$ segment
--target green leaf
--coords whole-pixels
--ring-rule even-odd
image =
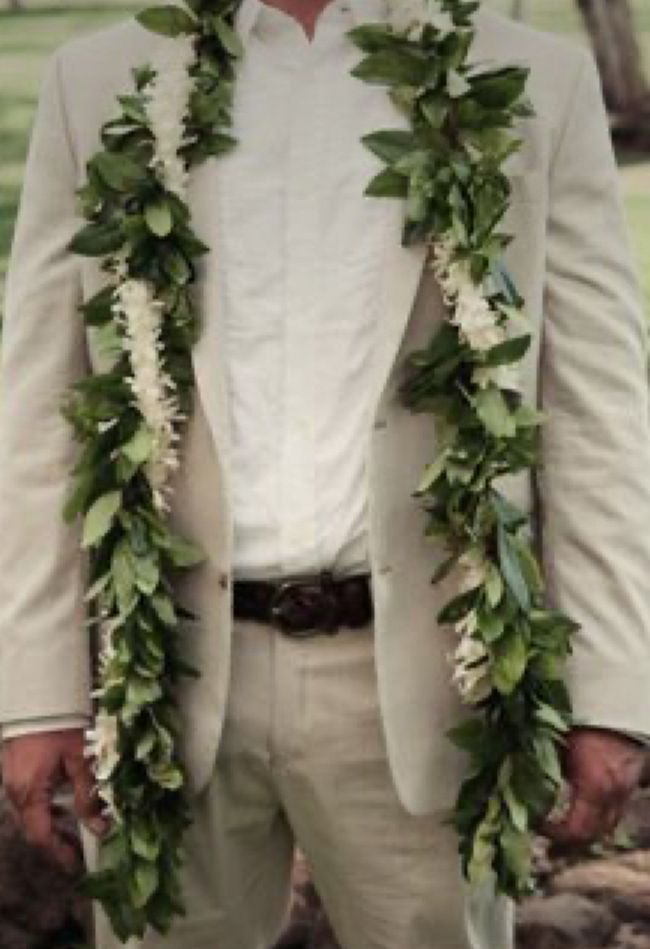
[[[554,786],[559,786],[562,781],[562,773],[556,745],[555,741],[550,738],[538,736],[532,740],[539,765],[546,776]]]
[[[205,556],[201,550],[195,545],[177,536],[170,536],[167,540],[165,546],[168,556],[177,567],[189,567],[197,565],[205,560]]]
[[[507,586],[522,610],[527,611],[530,606],[530,592],[521,568],[519,558],[508,533],[500,523],[497,532],[497,543],[500,569]]]
[[[125,238],[122,230],[118,223],[99,224],[91,223],[76,233],[70,242],[69,249],[73,252],[84,256],[97,257],[104,256],[117,250],[123,246]]]
[[[113,523],[116,515],[122,504],[122,495],[120,491],[111,491],[98,498],[89,509],[84,519],[82,537],[82,547],[87,548],[95,545],[107,534]]]
[[[152,555],[148,557],[137,557],[133,558],[133,562],[135,573],[135,579],[136,587],[144,594],[149,596],[154,592],[158,585],[160,580],[160,569],[156,557]]]
[[[175,37],[184,34],[193,34],[197,29],[197,21],[177,5],[165,5],[146,9],[136,14],[136,18],[140,24],[149,30],[167,36]]]
[[[521,404],[516,410],[514,414],[516,423],[518,428],[532,428],[540,426],[544,422],[545,418],[543,413],[526,404]]]
[[[237,32],[230,27],[221,16],[215,15],[211,21],[215,33],[221,42],[226,51],[232,56],[238,58],[243,55],[243,45],[240,37]]]
[[[461,594],[454,598],[439,611],[437,618],[437,622],[443,625],[458,622],[472,610],[476,604],[478,595],[476,590],[474,589]]]
[[[493,609],[500,603],[503,596],[504,587],[500,572],[491,562],[487,569],[487,574],[485,586],[486,597],[489,604]]]
[[[192,275],[192,271],[190,266],[184,255],[169,247],[165,247],[164,251],[161,255],[163,269],[169,278],[176,284],[180,286],[184,285],[190,281]]]
[[[492,867],[496,851],[496,840],[498,836],[500,825],[500,807],[497,795],[492,794],[484,817],[475,832],[467,871],[470,882],[479,885],[487,880],[492,874]]]
[[[484,641],[489,644],[498,640],[505,630],[505,621],[500,614],[480,612],[478,623]]]
[[[152,763],[147,768],[147,772],[153,781],[160,786],[168,790],[176,790],[182,786],[183,782],[183,775],[179,768],[169,763],[164,763],[160,764]]]
[[[512,787],[508,782],[501,790],[512,823],[516,830],[523,834],[527,832],[528,828],[528,812],[527,808],[516,796]]]
[[[442,451],[434,461],[426,466],[420,481],[414,493],[417,496],[424,494],[431,488],[444,472],[448,454],[446,451]]]
[[[108,322],[98,326],[92,327],[90,331],[93,344],[100,359],[105,372],[108,368],[113,368],[119,361],[124,354],[124,350],[119,330],[117,326],[114,322]]]
[[[104,590],[111,578],[111,572],[108,571],[95,580],[88,589],[84,598],[85,602],[91,602],[98,597],[100,593]]]
[[[132,849],[134,853],[149,863],[155,863],[160,852],[161,842],[159,838],[141,823],[131,829],[130,840]]]
[[[135,591],[135,580],[130,549],[126,540],[122,539],[115,547],[111,560],[111,573],[115,590],[118,610],[122,616],[130,615],[137,599]]]
[[[541,703],[535,711],[535,718],[540,722],[553,730],[562,734],[568,731],[569,725],[565,717],[556,709],[545,703]]]
[[[434,129],[441,129],[448,114],[449,110],[449,106],[444,97],[437,94],[430,94],[420,100],[420,107],[430,126]]]
[[[519,887],[523,890],[530,888],[530,880],[532,856],[530,835],[527,830],[522,830],[515,825],[513,820],[513,826],[505,826],[501,836],[501,846],[506,863],[511,874],[518,882]]]
[[[144,760],[150,753],[155,746],[157,741],[156,731],[151,730],[147,730],[137,741],[135,749],[135,758],[138,760]],[[146,856],[146,854],[141,854],[142,856]]]
[[[169,597],[162,593],[157,593],[151,597],[150,603],[156,614],[163,624],[172,627],[176,626],[177,618],[172,601]]]
[[[388,26],[382,22],[375,23],[366,23],[350,30],[346,34],[355,44],[358,47],[366,52],[376,52],[382,49],[391,48],[395,45],[394,35]]]
[[[530,335],[523,335],[518,337],[514,337],[503,342],[493,347],[487,351],[483,365],[490,366],[496,366],[514,363],[522,359],[530,347],[531,339]]]
[[[126,695],[126,704],[136,708],[141,708],[146,706],[160,698],[162,691],[160,684],[157,681],[137,676],[131,676],[128,680]]]
[[[352,75],[367,82],[383,84],[404,84],[418,86],[425,82],[427,71],[427,61],[402,51],[385,49],[368,55],[356,66],[351,71]]]
[[[493,510],[499,524],[511,531],[515,530],[519,527],[528,523],[528,516],[494,489],[491,494],[491,498]]]
[[[490,270],[490,275],[498,290],[503,296],[507,304],[517,308],[522,306],[524,302],[522,297],[519,294],[505,265],[501,260],[491,261]]]
[[[64,505],[63,514],[64,521],[68,523],[72,522],[85,508],[89,497],[93,492],[95,481],[94,473],[88,470],[84,470],[74,477],[71,483],[71,491]]]
[[[512,105],[523,94],[528,74],[528,69],[521,67],[506,67],[498,71],[493,71],[488,74],[473,76],[471,80],[472,98],[481,105],[491,109],[502,109]]]
[[[145,208],[144,215],[147,226],[154,235],[160,238],[164,238],[171,232],[173,225],[173,217],[169,203],[163,198],[155,202],[147,204]]]
[[[384,129],[364,135],[361,140],[366,147],[385,162],[391,163],[396,161],[405,155],[409,155],[417,147],[417,140],[412,132],[399,129]]]
[[[447,577],[457,563],[459,558],[459,554],[454,554],[443,560],[440,564],[439,564],[431,578],[431,583],[435,584],[440,582]]]
[[[380,197],[405,198],[408,192],[408,178],[395,172],[391,168],[386,168],[373,177],[364,190],[365,196]]]
[[[148,175],[147,167],[141,165],[125,154],[114,152],[103,151],[98,153],[92,158],[90,163],[97,171],[105,183],[114,190],[120,192],[130,192],[140,184]]]
[[[158,870],[156,864],[148,861],[138,860],[136,865],[134,879],[134,887],[132,893],[133,902],[136,907],[140,908],[145,906],[157,888],[158,884]]]
[[[141,424],[129,441],[123,444],[120,448],[121,453],[125,455],[134,465],[141,465],[149,459],[153,446],[153,441],[151,433],[145,424]]]
[[[516,433],[516,423],[514,417],[509,408],[502,393],[496,386],[491,385],[486,388],[477,392],[474,397],[474,402],[477,413],[487,431],[498,438],[506,438],[513,437]]]
[[[455,746],[469,753],[474,757],[481,758],[486,747],[487,736],[485,722],[480,718],[476,717],[467,719],[460,724],[448,730],[447,736]]]
[[[527,648],[523,638],[517,630],[511,629],[507,634],[503,636],[493,645],[493,661],[491,669],[491,675],[494,686],[502,695],[510,695],[519,683],[525,671],[527,662]]]
[[[85,322],[89,325],[100,325],[112,321],[113,317],[112,306],[114,299],[114,285],[107,285],[79,306],[79,310],[84,316]]]
[[[544,587],[544,583],[540,567],[528,541],[521,537],[514,537],[513,544],[519,558],[521,570],[529,590],[536,594],[542,594]]]

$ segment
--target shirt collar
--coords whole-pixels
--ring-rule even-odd
[[[388,14],[388,6],[389,0],[329,0],[330,3],[336,3],[343,9],[349,11],[353,26],[357,26],[363,23],[386,21]],[[264,7],[269,5],[260,0],[242,0],[236,12],[234,22],[235,28],[245,46],[258,18]]]

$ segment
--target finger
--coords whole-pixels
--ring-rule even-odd
[[[609,806],[609,802],[594,801],[579,794],[575,794],[572,799],[568,810],[564,818],[557,822],[549,821],[545,826],[545,833],[553,840],[559,843],[576,845],[589,843],[601,836],[607,823],[607,813]]]
[[[96,792],[94,775],[89,761],[81,754],[69,755],[64,764],[65,770],[72,784],[75,813],[78,819],[96,835],[101,836],[107,831],[109,824],[105,817],[101,815],[102,803]]]
[[[74,871],[78,863],[78,858],[74,848],[63,839],[56,829],[50,804],[49,796],[44,795],[31,800],[19,810],[19,820],[25,837],[28,842],[43,849],[58,863],[68,870]]]
[[[605,829],[604,834],[609,835],[614,833],[621,822],[624,816],[625,807],[623,803],[618,801],[612,803],[606,811],[603,818]]]

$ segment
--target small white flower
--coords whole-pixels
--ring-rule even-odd
[[[486,388],[490,385],[494,385],[503,390],[515,391],[517,392],[521,390],[521,382],[519,366],[515,364],[508,364],[491,367],[477,367],[473,372],[472,377],[475,384],[481,388]]]
[[[453,655],[453,660],[454,669],[452,679],[460,695],[462,701],[467,704],[476,704],[485,699],[492,690],[489,655],[483,643],[479,640],[469,635],[464,635]]]
[[[431,15],[432,4],[431,0],[389,0],[389,22],[396,32],[405,32],[407,36],[411,37],[418,34]]]
[[[100,709],[95,718],[94,727],[86,729],[85,734],[87,743],[83,753],[87,757],[92,757],[92,768],[97,781],[96,787],[98,796],[104,801],[110,813],[114,811],[114,802],[110,779],[120,759],[118,748],[118,727],[117,718]]]
[[[460,574],[458,582],[458,588],[460,593],[464,593],[483,585],[487,576],[487,563],[481,550],[474,546],[462,554],[458,561],[457,566]]]
[[[490,677],[490,658],[487,650],[482,642],[474,636],[475,626],[473,622],[464,623],[464,629],[459,643],[454,653],[449,658],[453,668],[452,681],[457,689],[462,701],[469,705],[475,705],[487,698],[492,690],[492,681]],[[457,631],[461,624],[456,624]]]
[[[454,624],[454,630],[460,638],[470,637],[474,635],[478,628],[478,620],[476,612],[473,610],[469,612],[461,619]]]

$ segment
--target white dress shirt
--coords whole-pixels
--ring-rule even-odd
[[[384,201],[363,195],[364,188],[383,165],[360,141],[364,133],[396,125],[397,112],[384,87],[365,83],[349,74],[363,54],[344,33],[356,24],[384,18],[384,0],[331,0],[319,16],[311,42],[296,18],[258,0],[243,0],[235,21],[246,51],[237,68],[233,114],[236,148],[217,162],[219,222],[217,248],[222,270],[232,442],[232,481],[234,516],[234,572],[236,577],[275,577],[308,573],[327,567],[338,573],[367,571],[365,449],[373,411],[369,371],[376,324],[381,306],[379,270],[385,241],[400,241]]]

